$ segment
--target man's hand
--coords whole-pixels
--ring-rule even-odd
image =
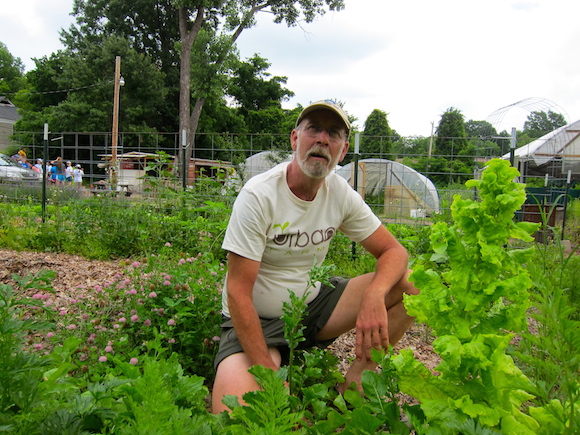
[[[372,362],[371,355],[371,349],[373,348],[378,350],[382,348],[386,349],[389,343],[388,324],[388,316],[384,298],[377,294],[367,293],[363,299],[356,323],[356,348],[355,350],[357,359],[361,360],[365,359],[368,363]]]

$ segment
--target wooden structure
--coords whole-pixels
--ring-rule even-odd
[[[160,173],[166,171],[176,175],[181,171],[181,166],[174,156],[164,156],[154,153],[139,152],[135,151],[117,155],[117,161],[118,173],[116,179],[117,190],[123,189],[128,192],[133,192],[142,193],[145,187],[144,184],[147,177],[162,177]],[[217,178],[220,170],[232,171],[231,163],[222,161],[202,159],[190,159],[187,174],[187,185],[192,185],[201,176],[205,176],[213,178]],[[100,155],[108,163],[100,165],[108,172],[109,178],[112,178],[109,168],[111,167],[112,158],[112,154]],[[156,167],[155,171],[147,170],[148,167]]]

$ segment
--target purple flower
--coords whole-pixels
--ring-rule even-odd
[[[54,335],[54,333],[52,332],[48,332],[46,335],[47,338],[52,338]]]
[[[131,267],[136,268],[140,267],[141,263],[137,261],[134,261],[131,265]]]
[[[150,298],[156,298],[157,296],[156,292],[150,292],[149,295]]]
[[[167,247],[171,247],[171,243],[170,242],[166,242],[165,245]]]
[[[67,329],[72,330],[76,329],[76,325],[75,324],[71,324],[67,326]]]
[[[100,362],[105,362],[107,361],[107,357],[103,355],[104,356],[100,356],[98,360]]]
[[[133,322],[137,322],[139,320],[139,316],[136,314],[132,316],[131,317],[131,321]]]
[[[173,319],[169,319],[167,323],[167,325],[172,326],[176,325],[175,324],[175,320]]]
[[[168,286],[172,285],[170,284],[172,283],[168,280],[167,280],[163,282],[163,285]]]
[[[172,338],[168,340],[168,343],[172,343],[171,344],[175,343],[175,339]]]
[[[150,326],[151,324],[151,320],[149,319],[147,319],[143,322],[144,326]]]
[[[105,351],[109,353],[113,352],[113,347],[111,345],[107,345],[105,348]]]
[[[137,365],[138,363],[138,359],[134,357],[135,358],[131,358],[129,362],[132,365]]]

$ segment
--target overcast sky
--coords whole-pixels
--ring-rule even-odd
[[[346,9],[337,13],[328,13],[313,23],[287,28],[285,24],[273,24],[271,15],[261,13],[258,26],[243,32],[237,43],[244,59],[257,53],[271,62],[270,73],[288,77],[287,87],[296,94],[284,107],[290,108],[316,100],[330,98],[342,101],[348,113],[358,118],[357,125],[361,128],[374,108],[388,113],[389,125],[402,135],[430,135],[432,122],[437,126],[443,112],[451,106],[461,110],[467,120],[489,120],[499,130],[521,129],[530,110],[552,110],[562,113],[570,123],[580,119],[580,2],[575,0],[538,0],[532,1],[482,0],[345,0]],[[20,57],[28,71],[35,66],[31,58],[49,55],[62,47],[59,41],[59,30],[74,21],[69,15],[73,0],[5,0],[0,11],[0,39],[14,56]],[[523,100],[535,104],[520,105],[498,113],[499,109]]]

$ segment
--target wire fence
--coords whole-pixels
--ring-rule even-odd
[[[42,133],[18,132],[13,139],[19,148],[25,151],[29,162],[33,163],[39,158],[49,162],[59,157],[83,168],[83,183],[64,182],[19,186],[0,182],[0,194],[3,201],[49,201],[53,204],[74,198],[112,196],[127,204],[137,201],[164,201],[166,191],[177,192],[186,188],[199,198],[232,196],[248,178],[290,158],[291,150],[288,135],[242,134],[196,134],[192,159],[183,167],[183,151],[178,133],[120,133],[117,147],[112,148],[111,133],[51,133],[45,142]],[[372,153],[364,152],[355,155],[351,149],[337,171],[363,196],[365,200],[385,222],[429,224],[435,215],[444,220],[450,220],[450,207],[454,194],[476,199],[477,193],[466,189],[463,183],[466,179],[477,177],[488,160],[509,154],[509,138],[497,140],[493,147],[481,146],[475,148],[475,154],[458,156],[411,152],[412,147],[400,146],[396,154],[383,152],[388,138],[373,137],[373,141],[379,144]],[[528,210],[523,210],[521,218],[539,221],[541,216],[534,198],[529,198]],[[540,208],[554,203],[553,193],[544,191],[540,196]],[[202,177],[213,179],[217,183],[212,190],[199,185]],[[538,175],[523,173],[520,182],[541,181]],[[112,167],[113,156],[118,159],[118,166]],[[404,144],[413,142],[403,138],[396,138]],[[465,141],[465,138],[450,138],[452,150],[454,139]],[[361,142],[372,139],[361,136]]]

